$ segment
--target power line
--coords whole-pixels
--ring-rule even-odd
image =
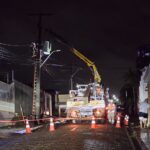
[[[29,47],[31,45],[27,44],[12,44],[4,43],[0,43],[0,45],[12,47]]]
[[[10,52],[6,49],[2,47],[0,47],[0,60],[4,60],[9,61],[13,63],[20,63],[24,64],[22,63],[27,64],[31,64],[29,65],[33,64],[33,60],[28,57],[15,55],[14,53]]]

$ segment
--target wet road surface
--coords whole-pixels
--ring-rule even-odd
[[[91,129],[91,128],[90,124],[67,124],[57,128],[54,132],[49,132],[49,128],[48,126],[38,130],[38,131],[32,133],[27,135],[18,135],[4,136],[0,137],[0,150],[132,150],[132,147],[124,129],[125,128],[115,128],[114,126],[110,125],[102,124],[104,125],[96,125],[96,129]]]

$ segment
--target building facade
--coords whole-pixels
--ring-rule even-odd
[[[32,113],[32,106],[33,102],[32,98],[33,90],[31,87],[24,84],[15,80],[11,83],[10,84],[0,81],[0,120],[11,120],[15,118],[17,116],[30,116]],[[55,109],[55,99],[56,97],[54,91],[51,95],[51,93],[46,91],[46,92],[41,90],[40,110],[40,113],[43,114],[47,112],[47,114],[52,116],[52,107],[54,111]],[[0,124],[0,126],[3,126],[3,124]]]
[[[148,114],[148,127],[150,127],[150,63],[148,66],[143,68],[140,82],[139,89],[139,105],[141,101],[142,102],[146,99],[148,99],[148,104],[146,105],[149,105]]]

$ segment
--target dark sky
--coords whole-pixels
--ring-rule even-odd
[[[77,49],[91,60],[94,61],[102,78],[103,83],[108,87],[110,87],[111,92],[117,93],[123,84],[123,75],[131,68],[135,69],[136,51],[138,47],[150,43],[150,1],[148,3],[136,0],[131,1],[131,0],[122,1],[118,0],[114,1],[98,0],[91,1],[87,0],[70,0],[62,1],[58,0],[38,1],[33,0],[29,1],[14,0],[10,1],[1,2],[0,9],[0,17],[1,21],[0,26],[0,43],[23,44],[29,44],[34,41],[36,41],[38,36],[37,31],[37,17],[28,15],[32,13],[51,13],[52,15],[43,17],[43,28],[51,29],[70,43]],[[79,71],[83,73],[84,79],[88,81],[91,77],[91,73],[85,65],[79,60],[72,56],[66,47],[55,41],[53,47],[63,50],[62,52],[52,57],[57,63],[62,64],[82,66],[85,70]],[[60,80],[64,79],[65,69],[61,72],[62,74],[56,72],[60,67],[53,68],[50,73],[52,73],[54,69],[55,74],[48,77],[54,76],[52,80],[59,74],[62,78]],[[45,31],[42,32],[42,41],[47,40],[53,40],[52,35]],[[22,51],[24,53],[30,50],[23,50],[23,48],[19,48],[19,50],[13,50],[16,48],[8,47],[6,48],[14,53]],[[61,81],[54,86],[63,86]],[[81,78],[79,73],[75,78]],[[69,80],[64,83],[68,84]]]

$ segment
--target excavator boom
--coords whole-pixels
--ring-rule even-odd
[[[70,44],[62,37],[51,30],[49,29],[44,29],[47,31],[52,35],[54,36],[54,37],[57,42],[61,43],[69,48],[73,54],[74,54],[86,63],[88,67],[89,66],[91,70],[92,68],[92,72],[94,76],[94,82],[100,83],[101,82],[101,78],[94,63],[94,62],[91,61],[77,50]]]
[[[91,70],[92,68],[92,72],[94,76],[94,81],[98,83],[102,82],[101,81],[101,78],[94,63],[95,62],[93,62],[86,57],[84,55],[74,48],[73,49],[72,47],[71,52],[74,54],[86,63],[88,67],[89,66]]]

